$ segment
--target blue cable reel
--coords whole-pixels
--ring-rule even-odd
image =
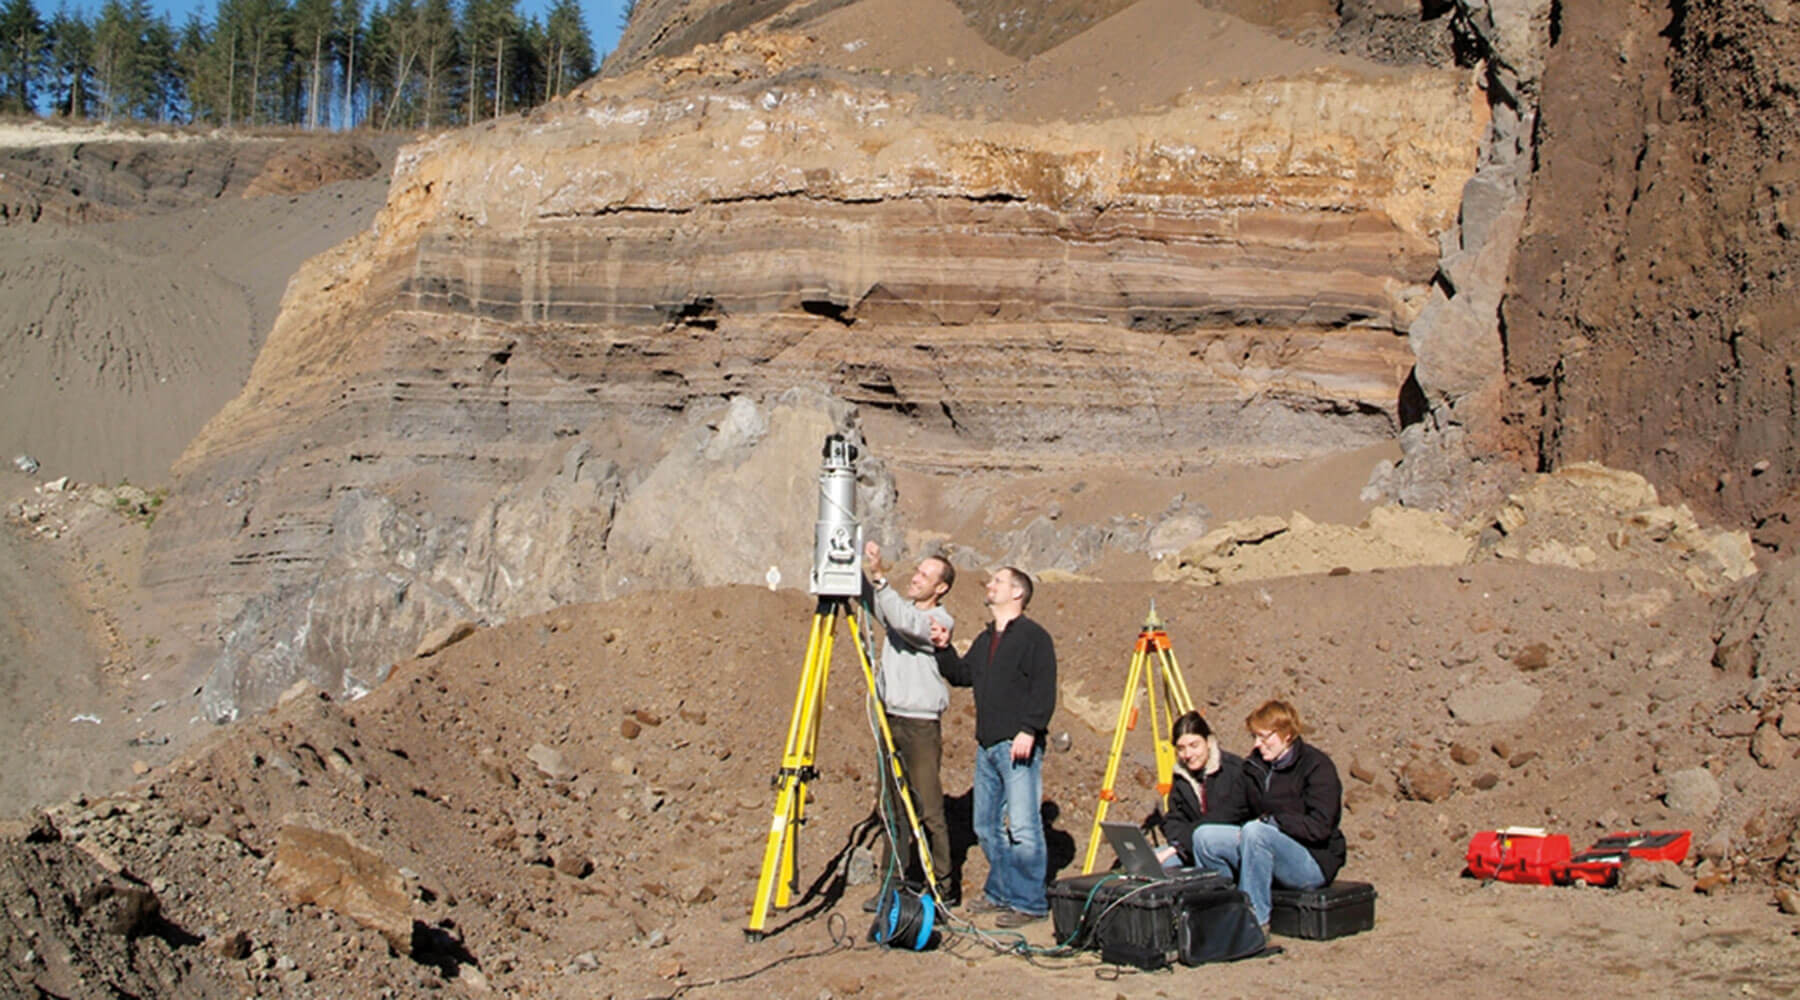
[[[882,895],[870,933],[870,939],[888,948],[905,948],[916,951],[927,950],[934,942],[937,905],[933,899],[895,885]]]

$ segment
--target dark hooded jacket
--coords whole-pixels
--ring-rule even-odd
[[[1176,847],[1184,865],[1195,865],[1191,834],[1201,824],[1241,825],[1253,817],[1248,800],[1249,783],[1244,771],[1244,759],[1221,750],[1215,737],[1207,737],[1209,759],[1198,774],[1177,763],[1163,827],[1165,838]]]
[[[1326,754],[1296,736],[1290,751],[1274,765],[1263,760],[1259,747],[1245,759],[1249,804],[1253,818],[1267,818],[1310,852],[1329,885],[1346,860],[1346,841],[1339,827],[1342,804],[1342,785],[1334,764]]]

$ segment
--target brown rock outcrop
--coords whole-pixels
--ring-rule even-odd
[[[1593,459],[1638,471],[1702,511],[1747,526],[1793,490],[1800,473],[1800,405],[1794,392],[1796,358],[1800,358],[1800,279],[1797,270],[1800,104],[1793,82],[1800,70],[1800,21],[1781,4],[1734,0],[1703,4],[1608,4],[1584,0],[1562,4],[1560,41],[1550,49],[1543,90],[1542,141],[1530,212],[1505,307],[1511,421],[1526,433],[1544,464]]]

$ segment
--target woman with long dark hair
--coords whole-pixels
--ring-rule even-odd
[[[1222,749],[1209,724],[1198,711],[1188,711],[1173,722],[1171,737],[1179,767],[1175,769],[1163,830],[1170,847],[1162,849],[1165,864],[1195,865],[1194,833],[1201,825],[1220,824],[1234,829],[1251,818],[1243,759]]]

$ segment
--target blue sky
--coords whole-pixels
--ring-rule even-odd
[[[585,24],[592,38],[597,59],[610,52],[616,44],[620,30],[620,14],[626,0],[581,0]],[[150,8],[158,14],[165,14],[177,29],[186,23],[192,13],[198,12],[205,21],[212,21],[217,8],[217,0],[150,0]],[[543,17],[550,6],[549,0],[519,0],[518,9],[522,15]],[[91,16],[99,9],[101,0],[67,0],[68,7],[82,11]],[[57,9],[58,0],[40,0],[36,5],[43,16],[47,17]],[[460,0],[452,0],[453,6],[460,6]],[[365,11],[372,4],[365,0]]]

